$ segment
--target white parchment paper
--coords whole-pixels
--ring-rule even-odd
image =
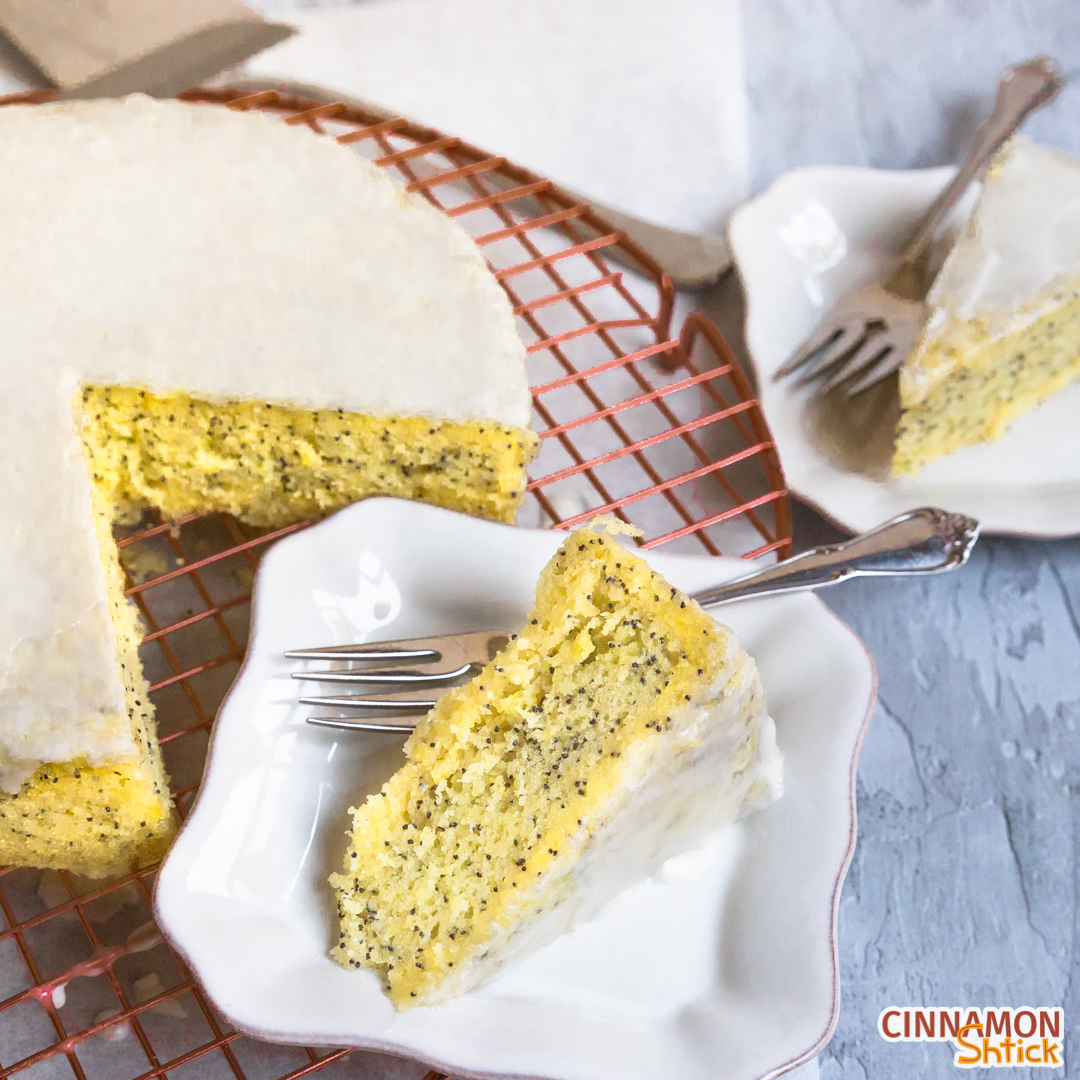
[[[718,233],[747,192],[748,158],[740,23],[738,0],[518,0],[384,0],[328,10],[275,10],[275,16],[301,27],[300,35],[250,60],[244,70],[259,78],[285,78],[326,87],[397,111],[498,153],[590,198],[661,225],[690,232]]]

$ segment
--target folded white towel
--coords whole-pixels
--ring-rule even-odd
[[[251,59],[244,70],[255,78],[283,78],[320,86],[392,109],[507,157],[592,199],[663,226],[696,233],[720,233],[731,211],[747,197],[748,151],[738,0],[515,0],[386,0],[347,8],[292,12],[275,7],[274,16],[302,28],[296,37]]]

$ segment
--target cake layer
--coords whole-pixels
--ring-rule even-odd
[[[92,501],[105,497],[108,514],[149,503],[171,513],[229,508],[266,524],[301,519],[374,491],[407,494],[505,521],[512,517],[524,484],[530,405],[521,344],[508,300],[465,231],[346,146],[270,115],[139,98],[0,108],[0,264],[6,268],[0,303],[0,461],[5,465],[5,510],[0,539],[0,789],[25,801],[43,766],[112,767],[146,773],[149,801],[162,777],[148,717],[137,719],[139,692],[125,675],[125,646],[113,629],[112,554],[93,521]],[[257,402],[275,457],[263,456],[237,430],[255,415]],[[92,490],[83,451],[103,468]],[[93,411],[78,431],[83,390]],[[156,412],[134,407],[141,392]],[[25,859],[39,858],[28,837]]]
[[[153,863],[163,856],[178,824],[171,809],[166,778],[158,771],[156,757],[95,767],[81,761],[42,766],[14,795],[0,795],[0,865],[14,864],[68,870],[93,878],[114,877]]]
[[[381,495],[416,499],[512,524],[525,493],[525,469],[538,441],[530,431],[486,421],[455,422],[414,417],[377,417],[336,410],[300,410],[252,402],[209,403],[180,393],[160,397],[130,388],[86,387],[83,391],[81,437],[93,481],[112,506],[151,505],[173,518],[194,511],[227,511],[257,525],[275,526],[335,511],[362,497]]]
[[[488,979],[504,965],[568,929],[672,855],[689,848],[748,808],[779,793],[779,761],[755,666],[728,631],[612,539],[584,529],[569,538],[542,574],[529,624],[469,685],[446,693],[405,744],[407,762],[377,794],[356,810],[344,871],[330,880],[338,890],[341,931],[333,956],[344,966],[376,968],[398,1008],[435,1003]]]
[[[69,750],[81,731],[94,730],[96,718],[76,709],[58,726],[55,717],[40,717],[23,740],[24,753],[61,760],[37,767],[33,760],[18,763],[7,789],[0,793],[0,864],[19,864],[70,870],[94,878],[117,876],[161,858],[178,825],[153,721],[154,712],[137,652],[143,631],[135,606],[124,596],[124,578],[111,530],[114,506],[99,494],[94,501],[94,518],[106,582],[110,620],[104,626],[105,640],[114,642],[126,720],[121,730],[127,744],[116,760],[91,763],[83,754]],[[62,681],[63,671],[51,673]]]
[[[1001,437],[1012,421],[1080,375],[1080,162],[1016,135],[998,154],[987,173],[979,201],[965,231],[948,256],[928,296],[928,323],[900,372],[901,418],[893,464],[895,474],[912,474],[937,457],[968,445]]]
[[[1040,304],[1040,316],[1010,333],[996,337],[982,332],[978,323],[953,327],[952,332],[928,345],[922,360],[939,372],[948,367],[948,376],[939,376],[919,398],[907,398],[899,425],[892,469],[898,475],[912,475],[938,457],[975,443],[995,440],[1004,435],[1013,421],[1080,376],[1080,279],[1075,279]]]

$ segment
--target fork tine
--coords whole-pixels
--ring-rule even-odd
[[[846,348],[821,357],[802,373],[796,380],[795,385],[801,387],[828,374],[831,369],[835,370],[838,365],[845,366],[868,345],[876,335],[884,329],[884,325],[878,321],[864,321],[863,329],[856,339],[853,331],[848,339],[849,343]]]
[[[356,708],[364,710],[378,709],[423,714],[434,706],[436,698],[432,697],[430,689],[412,689],[403,691],[378,693],[367,695],[315,696],[299,698],[300,704],[336,708]]]
[[[876,335],[871,335],[863,342],[858,350],[838,369],[831,374],[821,386],[821,393],[828,393],[843,383],[859,375],[876,364],[884,357],[894,352],[891,343],[882,344]]]
[[[438,661],[446,654],[448,661],[451,657],[459,664],[466,653],[473,650],[487,662],[513,636],[509,630],[487,630],[427,637],[288,650],[284,656],[294,659],[309,659],[373,661],[393,661],[416,660],[422,662]]]
[[[826,323],[816,329],[786,362],[774,373],[773,380],[778,382],[805,365],[814,361],[822,354],[830,352],[837,347],[847,331],[844,326]]]
[[[402,717],[386,718],[356,718],[320,717],[312,716],[307,718],[307,723],[312,725],[342,730],[356,730],[409,733],[415,729],[416,721]]]
[[[882,355],[876,364],[846,389],[846,394],[850,397],[877,384],[902,366],[905,356],[902,350],[892,349],[889,353]]]
[[[286,650],[284,654],[287,658],[323,660],[407,660],[412,659],[425,661],[441,659],[441,653],[428,645],[433,639],[404,639],[396,642],[374,643],[367,645],[356,644]]]
[[[458,679],[478,673],[515,635],[508,631],[490,629],[422,638],[290,650],[285,656],[296,659],[354,660],[390,662],[419,659],[420,665],[414,669],[340,668],[336,670],[290,672],[293,679],[334,683],[383,684],[384,690],[364,695],[305,696],[299,699],[300,704],[337,709],[356,709],[372,713],[390,713],[398,717],[419,717],[431,709],[438,698]],[[377,715],[358,719],[317,716],[308,718],[313,725],[349,730],[409,731],[416,723],[404,718],[398,724]],[[402,690],[386,689],[388,685],[410,687]]]
[[[452,681],[457,678],[477,673],[480,669],[478,665],[466,663],[454,669],[429,671],[392,669],[388,670],[370,670],[317,671],[291,672],[292,679],[333,683],[393,683],[418,686],[439,684]]]

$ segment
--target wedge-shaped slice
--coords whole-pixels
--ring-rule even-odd
[[[406,742],[407,763],[355,815],[343,873],[330,878],[338,893],[341,927],[334,958],[344,966],[375,968],[397,1008],[441,1002],[487,980],[508,962],[563,933],[672,855],[693,847],[747,809],[779,795],[780,762],[756,667],[728,631],[611,538],[586,529],[570,536],[543,572],[527,627],[470,683],[445,695]]]
[[[998,439],[1015,420],[1080,375],[1080,162],[1017,135],[998,155],[987,174],[981,198],[965,232],[948,257],[928,297],[928,324],[900,373],[900,401],[903,410],[893,462],[896,474],[913,474],[934,459],[967,445]]]

